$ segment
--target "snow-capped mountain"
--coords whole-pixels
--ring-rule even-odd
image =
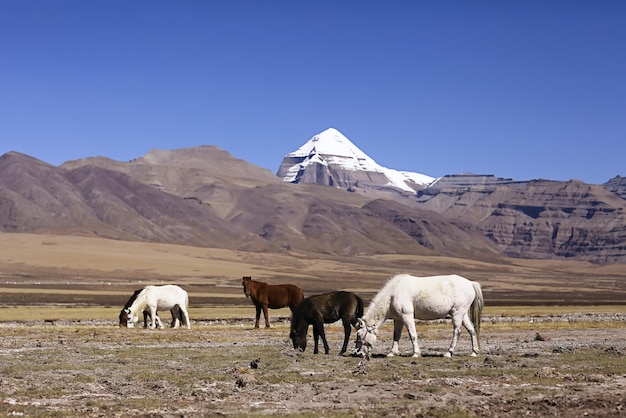
[[[386,188],[396,189],[408,193],[413,193],[433,182],[435,178],[423,174],[396,170],[380,166],[371,158],[362,151],[340,132],[332,127],[314,136],[298,149],[286,155],[283,160],[277,173],[285,182],[323,184],[353,190],[357,188],[372,188],[380,190]]]

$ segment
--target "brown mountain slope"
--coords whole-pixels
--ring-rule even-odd
[[[198,147],[172,151],[155,151],[127,163],[100,157],[74,161],[55,167],[19,153],[10,153],[0,157],[0,229],[7,231],[97,235],[119,239],[158,241],[223,248],[261,251],[292,250],[344,255],[393,253],[404,254],[435,254],[483,259],[499,253],[515,257],[544,259],[555,258],[579,259],[599,263],[626,263],[626,201],[602,187],[575,182],[532,181],[521,182],[484,176],[445,176],[441,187],[425,189],[416,198],[397,195],[381,197],[378,193],[352,193],[325,186],[284,183],[268,171],[232,157],[226,152],[214,147]]]
[[[100,220],[133,237],[148,241],[166,242],[228,248],[251,249],[268,249],[267,243],[255,236],[222,221],[204,206],[193,200],[188,200],[162,191],[133,179],[128,175],[94,166],[85,166],[66,172],[66,178],[78,189],[95,216]]]
[[[373,210],[366,206],[370,200],[365,196],[325,187],[286,184],[267,171],[236,159],[212,146],[171,152],[154,152],[126,164],[100,157],[66,163],[60,169],[24,156],[9,155],[0,166],[3,179],[0,197],[3,230],[94,235],[120,239],[178,243],[200,246],[261,251],[292,250],[342,254],[410,253],[415,254],[453,254],[457,246],[445,237],[459,237],[458,226],[450,224],[447,232],[440,229],[442,238],[427,245],[417,240],[413,224],[390,221],[393,217],[384,215],[386,205],[393,203],[381,200]],[[481,251],[489,245],[488,241],[476,234]],[[34,191],[42,195],[39,199],[27,199]],[[440,216],[425,211],[419,217]],[[490,254],[497,252],[493,246]]]
[[[391,204],[396,212],[400,206],[383,200],[376,206],[377,210],[373,211],[365,206],[376,194],[371,197],[315,185],[297,185],[285,183],[270,173],[244,161],[232,158],[229,154],[214,147],[200,147],[170,151],[154,151],[129,163],[120,163],[100,158],[82,160],[64,164],[63,167],[78,166],[85,164],[95,164],[124,172],[141,181],[202,204],[211,209],[214,214],[230,224],[257,235],[276,246],[286,249],[346,254],[401,253],[435,253],[439,251],[449,255],[461,247],[445,237],[427,245],[414,238],[414,225],[390,222],[383,214],[386,204]],[[492,254],[498,250],[477,232],[473,240],[482,249],[489,247]],[[411,217],[436,217],[441,226],[440,215],[425,211]],[[441,232],[444,237],[458,235],[457,225],[451,224],[448,233]],[[411,212],[411,208],[403,207],[403,212]]]
[[[58,168],[23,154],[13,152],[0,156],[0,224],[3,231],[24,232],[46,232],[71,234],[90,233],[94,230],[100,230],[107,236],[116,237],[115,228],[110,226],[94,217],[91,210],[82,197],[80,193]],[[119,236],[119,238],[129,238],[129,236]]]

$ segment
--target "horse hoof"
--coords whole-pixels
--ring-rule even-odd
[[[392,353],[387,354],[387,357],[394,357],[395,355],[395,354],[391,352]]]
[[[443,357],[447,358],[451,358],[452,357],[452,353],[448,352],[444,353]]]
[[[477,353],[475,352],[473,352],[469,355],[472,357],[477,357]]]
[[[412,356],[413,358],[417,358],[421,357],[420,353],[414,353]]]

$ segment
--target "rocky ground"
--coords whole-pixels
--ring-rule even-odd
[[[254,330],[249,319],[195,321],[191,330],[119,329],[113,321],[0,322],[0,413],[5,416],[248,416],[271,415],[326,416],[498,417],[503,416],[623,416],[626,409],[626,314],[575,314],[526,317],[484,317],[480,356],[469,357],[469,338],[465,332],[460,339],[456,355],[451,360],[441,356],[449,344],[451,325],[445,321],[418,325],[420,343],[424,357],[416,359],[406,356],[389,358],[385,355],[391,344],[391,324],[385,324],[370,360],[337,355],[342,339],[342,327],[336,323],[327,326],[331,355],[314,355],[309,347],[304,353],[293,350],[288,339],[288,320],[275,319],[270,329]],[[400,348],[408,353],[410,346],[405,333]]]

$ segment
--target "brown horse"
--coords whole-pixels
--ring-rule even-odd
[[[255,328],[259,328],[259,323],[261,310],[263,310],[265,320],[266,328],[269,328],[268,309],[278,309],[287,306],[293,311],[299,303],[303,300],[304,296],[302,290],[296,286],[291,284],[275,285],[269,285],[263,282],[254,281],[250,276],[244,276],[242,283],[245,296],[251,298],[256,308],[256,317]]]

